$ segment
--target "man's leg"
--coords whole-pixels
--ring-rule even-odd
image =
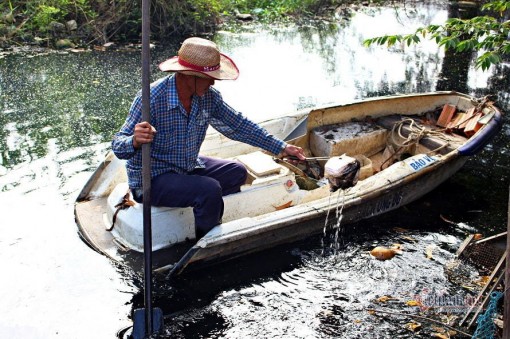
[[[202,169],[196,169],[190,174],[195,174],[212,178],[218,181],[222,189],[223,196],[239,192],[240,190],[240,186],[246,182],[247,175],[247,171],[243,164],[237,161],[227,160],[203,156],[199,157],[205,164],[206,168]]]
[[[193,207],[197,237],[199,238],[206,234],[210,229],[219,224],[223,213],[223,207],[222,190],[218,181],[209,177],[197,175],[185,174],[166,173],[155,177],[152,181],[152,204],[155,206],[180,207]]]

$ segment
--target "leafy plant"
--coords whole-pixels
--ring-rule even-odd
[[[65,16],[65,12],[58,8],[51,6],[41,4],[38,8],[33,18],[33,23],[38,30],[45,31],[48,29],[48,25],[53,21],[59,21]]]
[[[462,19],[452,18],[446,21],[444,25],[431,25],[419,28],[413,33],[405,35],[386,35],[365,40],[364,45],[368,47],[373,44],[391,46],[397,43],[405,43],[407,46],[421,42],[421,39],[428,38],[435,41],[439,46],[443,46],[446,49],[453,49],[458,52],[471,51],[483,51],[483,54],[477,57],[475,64],[478,69],[487,70],[491,65],[501,63],[503,55],[510,55],[510,42],[508,38],[510,35],[510,20],[500,22],[496,17],[488,15],[474,17],[471,19]],[[493,11],[501,16],[510,8],[510,1],[497,0],[489,3],[483,6],[482,10],[489,10]]]

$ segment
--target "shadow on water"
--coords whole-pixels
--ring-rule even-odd
[[[436,85],[437,90],[455,90],[466,94],[469,90],[468,83],[468,74],[471,63],[474,57],[475,51],[469,50],[462,52],[457,52],[453,49],[446,49],[443,61],[440,75]],[[464,2],[460,3],[456,2],[450,2],[448,8],[448,14],[449,18],[469,19],[479,15],[479,11],[480,5],[473,2]]]

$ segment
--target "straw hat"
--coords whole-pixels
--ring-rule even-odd
[[[178,55],[163,62],[159,65],[160,71],[171,72],[177,72],[207,78],[212,78],[216,80],[235,80],[239,75],[239,70],[233,61],[225,55],[220,53],[217,46],[214,42],[201,38],[193,37],[185,40],[178,52]]]

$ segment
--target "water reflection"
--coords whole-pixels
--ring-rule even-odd
[[[392,9],[371,9],[335,23],[320,22],[313,25],[279,28],[259,32],[254,28],[239,33],[219,32],[215,37],[216,42],[237,62],[242,74],[237,82],[222,82],[217,84],[230,104],[255,120],[260,121],[300,108],[336,102],[345,102],[369,96],[394,93],[430,91],[434,89],[434,79],[438,73],[438,48],[432,44],[408,47],[398,46],[389,51],[381,47],[367,49],[362,46],[363,40],[377,34],[407,31],[421,25],[440,22],[445,19],[445,13],[426,3],[413,11],[404,12],[395,20],[396,11]],[[48,141],[54,139],[54,146],[62,151],[109,141],[113,133],[122,123],[134,95],[140,87],[140,71],[139,52],[109,53],[89,53],[40,55],[32,57],[12,56],[0,60],[0,85],[3,100],[0,105],[0,122],[4,127],[0,132],[1,166],[6,170],[20,163],[43,157],[49,152]],[[177,44],[171,43],[153,50],[152,75],[153,79],[163,76],[157,69],[157,64],[176,53]]]
[[[4,211],[0,244],[0,263],[8,272],[0,296],[9,306],[0,316],[13,326],[35,328],[46,337],[112,337],[117,329],[129,322],[129,310],[143,306],[139,274],[118,269],[85,246],[78,237],[72,214],[74,198],[108,148],[111,137],[123,122],[132,99],[140,86],[140,53],[136,51],[28,56],[8,56],[0,60],[0,205]],[[410,336],[399,319],[372,317],[363,309],[374,306],[374,299],[383,294],[391,294],[405,300],[433,283],[457,293],[457,287],[447,282],[442,269],[469,230],[443,223],[439,216],[444,215],[473,229],[488,234],[505,229],[510,163],[510,130],[507,122],[502,132],[485,150],[449,181],[416,203],[384,216],[355,225],[345,231],[341,248],[332,253],[322,247],[322,238],[315,238],[216,267],[178,282],[159,281],[155,289],[155,305],[162,307],[169,320],[164,337],[247,337],[251,336],[306,337],[365,337],[367,332],[377,336]],[[242,73],[237,82],[216,82],[227,102],[254,120],[261,121],[296,109],[364,98],[369,96],[435,90],[443,62],[443,53],[432,42],[416,46],[372,47],[367,49],[362,46],[363,39],[387,33],[409,33],[419,26],[443,22],[448,16],[446,9],[425,3],[414,9],[378,8],[338,18],[338,26],[329,23],[262,29],[252,26],[236,32],[219,32],[214,38],[224,52],[236,61]],[[469,68],[467,91],[478,96],[496,94],[499,107],[509,111],[509,68],[507,63],[485,73]],[[406,251],[391,262],[372,261],[367,253],[374,245],[402,243]],[[171,43],[153,50],[152,79],[164,76],[156,70],[158,63],[175,54],[178,44]],[[430,243],[438,246],[435,261],[427,260],[422,252]],[[31,329],[17,331],[0,324],[0,333],[25,334]],[[87,334],[80,329],[82,319],[86,320]],[[403,234],[394,231],[395,226],[409,230]]]
[[[473,50],[468,50],[461,52],[457,52],[453,49],[446,49],[441,71],[437,84],[437,90],[454,90],[464,93],[468,93],[468,75],[471,64],[475,54]],[[474,2],[456,2],[450,1],[448,8],[448,17],[451,18],[470,19],[478,15],[481,4]]]
[[[89,146],[109,140],[113,130],[123,122],[122,117],[139,85],[136,76],[139,72],[136,54],[115,54],[114,58],[106,54],[86,53],[88,54],[55,54],[36,56],[29,58],[22,56],[11,56],[0,61],[2,101],[0,116],[0,122],[4,127],[0,132],[0,147],[2,151],[0,164],[6,168],[11,168],[17,164],[43,157],[50,152],[50,146],[62,151],[78,147]]]

